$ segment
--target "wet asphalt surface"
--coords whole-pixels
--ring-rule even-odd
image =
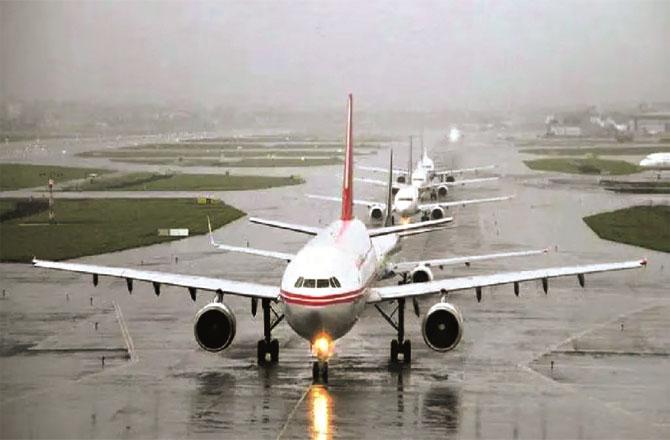
[[[395,332],[371,306],[349,335],[337,341],[328,386],[312,385],[309,346],[282,322],[272,334],[280,341],[280,364],[258,368],[255,342],[262,337],[262,318],[251,316],[249,301],[228,296],[224,300],[237,313],[237,337],[229,349],[216,355],[200,350],[192,335],[193,316],[213,295],[202,292],[194,304],[185,289],[165,288],[157,298],[150,285],[138,283],[130,296],[123,280],[102,279],[95,289],[89,277],[34,269],[26,265],[0,264],[0,328],[2,336],[0,363],[1,437],[98,438],[179,437],[276,438],[668,438],[670,434],[670,302],[668,295],[670,255],[601,240],[580,220],[585,215],[641,203],[668,203],[668,197],[615,194],[599,189],[594,178],[566,178],[527,170],[513,147],[488,135],[466,134],[461,144],[432,147],[434,159],[461,167],[498,163],[499,184],[453,190],[452,199],[515,194],[513,201],[456,209],[454,228],[405,240],[397,259],[415,259],[553,247],[547,256],[493,261],[436,272],[435,277],[649,257],[647,269],[589,276],[584,290],[572,278],[551,281],[548,296],[537,282],[521,284],[521,297],[514,297],[511,285],[484,290],[483,302],[477,303],[473,292],[453,293],[451,301],[461,309],[466,324],[462,341],[452,353],[434,353],[422,341],[419,318],[408,309],[406,331],[414,349],[411,367],[389,364],[389,346]],[[175,242],[80,259],[85,262],[278,283],[284,266],[283,262],[216,251],[209,247],[206,237],[198,236]],[[253,192],[211,193],[255,216],[308,224],[325,224],[337,216],[338,205],[303,198],[305,193],[338,194],[340,167],[293,169],[308,179],[306,185]],[[214,232],[219,241],[293,253],[306,241],[303,235],[251,225],[242,219]],[[357,184],[356,198],[383,198],[383,189]],[[385,153],[364,158],[367,164],[384,165]],[[425,312],[437,297],[423,298],[420,311]],[[36,162],[50,162],[48,149]],[[0,160],[14,161],[5,149]],[[431,146],[439,134],[426,137]]]

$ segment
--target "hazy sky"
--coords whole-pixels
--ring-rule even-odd
[[[362,107],[423,109],[460,108],[482,109],[540,105],[670,100],[670,1],[462,1],[427,1],[201,2],[45,2],[0,3],[0,97],[27,99],[181,102],[209,105],[275,106],[286,105],[297,108],[340,107],[347,92],[353,91]]]

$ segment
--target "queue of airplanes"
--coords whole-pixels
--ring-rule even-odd
[[[230,345],[236,333],[236,319],[231,309],[224,301],[228,294],[250,299],[251,312],[255,317],[260,302],[263,320],[263,338],[257,343],[257,362],[261,364],[278,362],[279,356],[279,342],[272,337],[272,331],[283,319],[300,336],[309,343],[313,354],[312,375],[314,381],[328,382],[328,362],[334,352],[336,340],[346,335],[353,327],[366,307],[374,306],[397,334],[390,342],[390,361],[409,363],[412,357],[411,342],[405,338],[405,303],[410,301],[417,316],[421,315],[418,298],[435,295],[439,298],[424,314],[421,325],[422,336],[428,347],[439,352],[446,352],[455,348],[461,340],[464,324],[461,311],[448,300],[454,295],[471,290],[475,291],[477,301],[481,301],[483,288],[511,283],[518,297],[521,282],[541,279],[543,290],[547,292],[550,278],[574,275],[584,288],[585,274],[642,268],[647,260],[622,261],[515,271],[504,271],[490,274],[434,279],[432,269],[480,260],[535,255],[546,251],[536,250],[407,262],[391,262],[390,257],[398,252],[403,240],[443,228],[452,221],[451,217],[392,226],[388,212],[383,226],[368,229],[364,223],[354,217],[353,114],[353,97],[348,96],[346,141],[340,217],[324,228],[256,218],[249,218],[251,223],[297,232],[311,238],[296,254],[268,250],[244,248],[217,243],[209,236],[213,246],[224,251],[240,252],[288,261],[280,283],[276,285],[139,269],[33,259],[34,267],[89,274],[96,286],[101,275],[126,279],[128,291],[132,292],[134,281],[150,282],[156,295],[160,295],[163,285],[185,288],[195,302],[198,291],[214,292],[214,299],[195,314],[194,335],[199,346],[210,352],[220,352]],[[391,204],[393,173],[389,173],[387,204]],[[381,285],[379,281],[399,277],[398,284]],[[389,314],[383,304],[395,304],[395,311]]]
[[[394,197],[392,203],[357,199],[353,200],[354,205],[359,205],[367,207],[369,221],[381,222],[389,212],[391,224],[394,224],[396,215],[400,217],[401,222],[407,222],[417,214],[421,214],[421,221],[442,219],[446,216],[446,210],[452,207],[509,200],[512,196],[493,197],[477,199],[423,203],[422,200],[426,194],[430,195],[431,200],[435,200],[439,197],[446,197],[450,187],[497,181],[497,177],[480,178],[456,181],[454,175],[469,172],[492,169],[492,166],[440,171],[436,170],[433,160],[427,155],[427,150],[423,148],[422,155],[414,168],[412,150],[412,137],[409,137],[409,157],[407,169],[393,168],[392,163],[388,169],[366,166],[358,166],[359,169],[388,173],[391,179],[394,174],[398,175],[395,182],[391,182],[392,193]],[[366,178],[353,178],[357,181],[386,187],[388,182]],[[340,202],[342,197],[307,194],[309,198]]]

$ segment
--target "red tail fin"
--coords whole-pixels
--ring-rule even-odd
[[[349,93],[348,100],[347,133],[346,138],[346,145],[343,180],[342,199],[342,207],[341,220],[349,220],[353,219],[353,125],[352,121],[353,107],[353,95]]]

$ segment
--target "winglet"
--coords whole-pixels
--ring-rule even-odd
[[[343,181],[342,198],[342,205],[341,220],[346,221],[353,219],[353,124],[352,120],[353,108],[353,97],[351,93],[348,96],[348,110],[347,123],[346,146]]]
[[[211,224],[209,216],[207,216],[208,227],[209,233],[209,238],[210,244],[214,245],[214,241],[213,236]]]

